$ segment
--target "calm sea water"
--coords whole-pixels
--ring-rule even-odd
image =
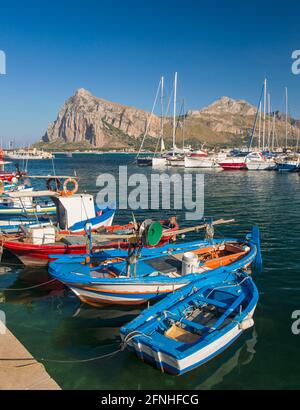
[[[72,363],[45,362],[45,367],[63,389],[213,389],[300,388],[300,367],[298,358],[300,337],[291,333],[292,312],[300,308],[300,278],[299,245],[300,234],[299,213],[300,205],[299,176],[295,174],[281,174],[274,172],[225,172],[205,171],[205,215],[237,219],[234,225],[218,227],[216,235],[244,235],[255,223],[261,228],[264,271],[255,278],[261,296],[255,315],[255,327],[245,333],[236,343],[215,359],[188,374],[178,377],[166,375],[141,362],[131,353],[124,351],[110,358],[90,362]],[[94,308],[82,305],[72,293],[62,287],[52,284],[30,290],[11,291],[49,280],[47,270],[22,268],[3,262],[0,268],[0,288],[5,290],[0,290],[0,309],[6,311],[7,325],[37,359],[41,357],[56,360],[82,360],[114,351],[119,347],[119,327],[139,313],[139,309],[118,307]],[[118,166],[128,164],[131,172],[149,173],[150,169],[141,169],[132,164],[133,157],[129,155],[106,155],[60,159],[55,160],[56,174],[73,173],[74,168],[81,177],[81,189],[91,193],[97,193],[96,176],[101,172],[118,173]],[[48,174],[52,172],[52,161],[31,161],[29,169],[32,174]],[[140,219],[147,217],[157,218],[162,216],[162,212],[136,212],[135,216]],[[127,222],[132,213],[121,211],[116,216],[115,222]],[[184,224],[184,213],[176,211],[179,221]],[[174,214],[169,210],[165,215]],[[182,173],[187,171],[175,170]]]

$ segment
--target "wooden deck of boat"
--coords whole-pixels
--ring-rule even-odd
[[[61,389],[55,381],[50,376],[43,365],[35,360],[27,350],[13,334],[6,328],[5,332],[0,334],[0,390],[59,390]]]

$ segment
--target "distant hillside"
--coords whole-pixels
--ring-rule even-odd
[[[150,117],[150,113],[142,110],[97,98],[85,89],[78,89],[74,95],[67,100],[59,111],[56,120],[50,124],[39,146],[57,149],[62,149],[76,147],[77,149],[96,148],[104,149],[117,148],[139,147]],[[191,143],[195,146],[199,146],[204,143],[208,146],[220,145],[225,146],[244,145],[248,143],[256,113],[256,107],[243,100],[237,100],[227,97],[222,97],[210,105],[198,110],[188,111],[184,117],[184,131],[185,143]],[[146,139],[145,148],[153,148],[156,144],[160,129],[160,118],[154,115],[151,120]],[[278,140],[283,140],[285,132],[285,118],[282,113],[276,112],[276,134]],[[172,124],[171,118],[166,118],[165,135],[167,146],[171,146]],[[176,134],[177,145],[181,146],[183,140],[182,135],[183,117],[178,119],[178,128]],[[300,122],[290,118],[291,124],[288,131],[292,135],[296,135]],[[268,135],[270,122],[267,117],[266,135]]]

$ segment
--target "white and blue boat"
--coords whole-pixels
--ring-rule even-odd
[[[97,305],[105,303],[131,305],[144,303],[150,300],[160,298],[192,282],[200,277],[212,276],[217,268],[227,272],[234,268],[236,269],[246,267],[253,263],[260,264],[260,248],[258,228],[254,227],[253,234],[243,239],[224,238],[220,239],[205,239],[176,244],[169,244],[156,248],[143,248],[138,255],[131,251],[113,250],[107,250],[89,255],[50,255],[59,258],[49,264],[49,272],[51,276],[57,279],[70,288],[81,301],[93,305]]]
[[[134,320],[122,327],[120,331],[124,346],[131,350],[142,360],[152,364],[161,371],[176,375],[180,375],[193,369],[212,359],[227,348],[247,329],[254,325],[253,315],[258,301],[258,291],[251,277],[245,272],[240,270],[226,271],[218,270],[215,274],[199,279],[170,295],[144,311]]]
[[[299,172],[300,170],[300,157],[298,156],[296,157],[286,157],[280,160],[278,160],[276,161],[277,165],[277,168],[276,169],[280,172]]]
[[[0,230],[5,224],[6,220],[9,220],[7,225],[20,225],[37,224],[40,222],[43,226],[46,220],[53,220],[52,215],[54,216],[59,231],[69,231],[73,233],[86,233],[86,226],[88,223],[92,231],[104,226],[111,226],[115,213],[115,207],[102,206],[95,204],[93,196],[89,194],[77,194],[65,196],[61,192],[51,191],[21,191],[8,193],[9,199],[23,203],[25,199],[29,203],[33,203],[33,199],[47,197],[51,199],[48,201],[49,205],[43,206],[37,203],[33,209],[28,208],[19,216],[10,215],[5,218],[5,214],[1,214],[1,204],[0,207],[0,217],[5,220],[0,222]]]

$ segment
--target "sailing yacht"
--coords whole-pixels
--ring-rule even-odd
[[[158,155],[155,151],[155,153],[152,159],[152,167],[156,168],[157,167],[163,167],[167,165],[167,161],[166,156],[164,153],[165,152],[164,135],[164,78],[162,75],[161,80],[161,121],[160,142],[160,152]]]
[[[273,158],[269,158],[265,156],[264,156],[262,152],[252,152],[247,155],[245,160],[246,164],[248,170],[262,171],[263,170],[273,170],[276,168],[276,164]]]
[[[287,156],[283,156],[276,161],[277,163],[277,170],[280,172],[296,172],[300,171],[300,156],[296,153],[294,153],[289,154],[285,155]],[[288,149],[288,91],[286,86],[285,88],[286,103],[285,122],[285,146],[286,152]]]
[[[177,72],[175,73],[174,84],[173,115],[173,145],[171,150],[167,155],[167,165],[170,166],[180,166],[184,167],[185,165],[185,156],[191,152],[191,146],[184,146],[184,138],[183,141],[183,148],[181,149],[176,146],[176,130],[177,126],[176,117],[177,92]],[[184,136],[184,129],[183,131],[183,138]]]
[[[271,104],[270,93],[267,94],[267,79],[265,78],[259,102],[257,111],[254,122],[253,127],[249,150],[250,150],[249,154],[245,158],[246,168],[251,171],[258,171],[273,170],[277,167],[273,157],[265,155],[265,149],[268,148],[269,149],[271,145]],[[253,141],[255,133],[256,128],[257,119],[259,120],[258,129],[258,136],[257,151],[251,151]],[[268,136],[266,133],[266,111],[267,99],[268,101]],[[273,131],[272,146],[274,149],[275,121],[275,117],[273,114]],[[263,104],[263,121],[262,118],[262,95],[264,95]]]
[[[160,89],[161,97],[161,122],[160,143],[161,147],[160,154],[156,156],[156,152],[152,155],[145,156],[141,156],[142,149],[144,142],[145,136],[146,136],[156,103],[157,98],[159,93],[157,92],[153,107],[150,118],[148,122],[147,128],[143,138],[139,152],[136,159],[138,166],[151,166],[155,167],[162,166],[166,165],[166,159],[163,154],[165,147],[163,138],[164,126],[163,108],[164,88],[164,77],[162,76],[159,83],[158,90]]]

